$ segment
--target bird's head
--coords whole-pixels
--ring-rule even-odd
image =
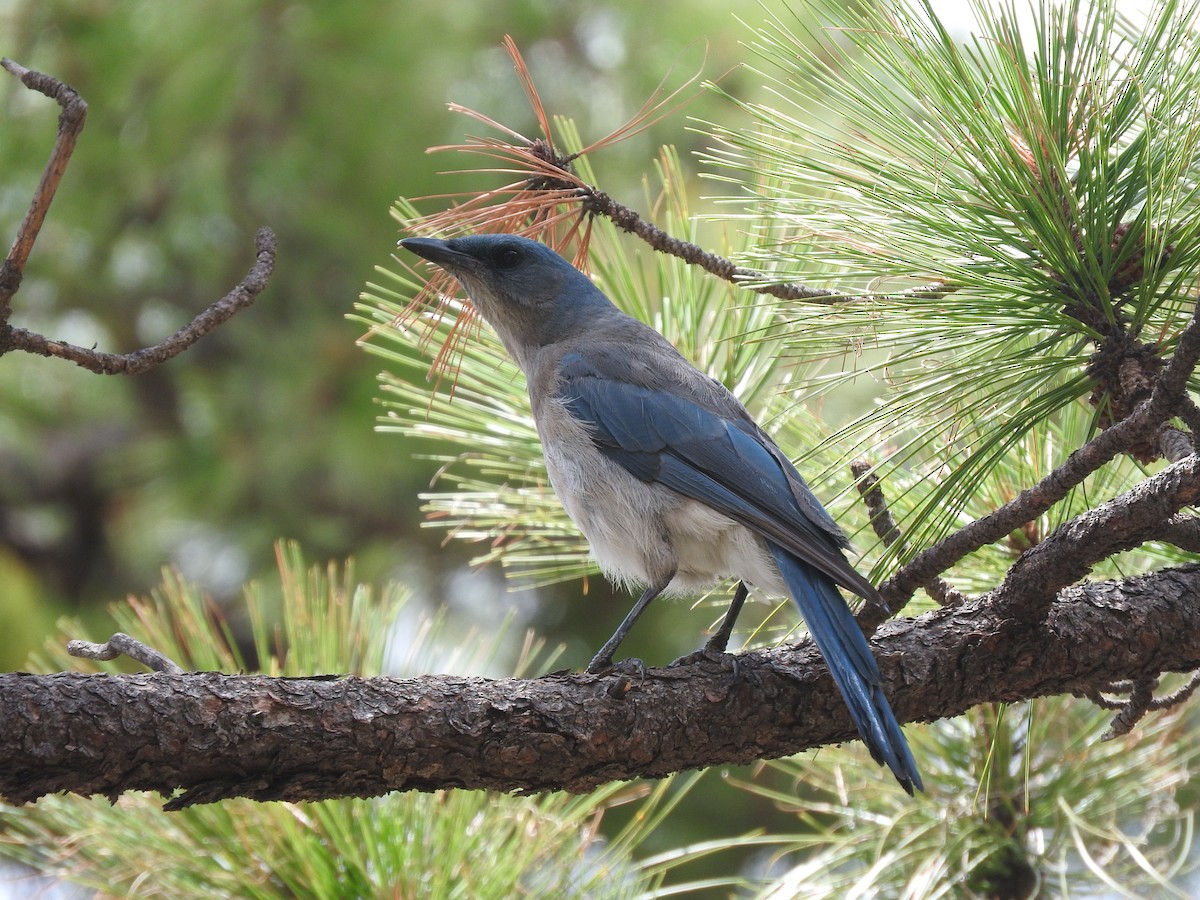
[[[530,352],[583,331],[598,317],[616,310],[590,279],[552,249],[528,238],[505,234],[482,234],[449,239],[407,238],[400,241],[400,245],[445,269],[462,283],[476,309],[498,333],[510,353],[523,368]]]

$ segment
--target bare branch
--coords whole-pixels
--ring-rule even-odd
[[[62,358],[98,374],[116,374],[133,375],[146,371],[181,353],[241,310],[251,305],[266,287],[274,267],[276,255],[276,237],[269,228],[262,227],[256,235],[256,261],[241,282],[222,298],[211,305],[175,334],[156,345],[125,354],[110,354],[53,340],[21,328],[0,329],[0,353],[9,350],[20,350],[48,357]]]
[[[77,138],[86,123],[87,104],[74,90],[55,78],[26,68],[5,57],[0,60],[0,66],[20,79],[27,88],[40,92],[53,99],[62,107],[55,144],[27,212],[20,226],[14,243],[0,270],[0,328],[7,322],[11,309],[11,299],[20,286],[25,266],[75,146]]]
[[[1158,677],[1147,676],[1134,682],[1129,692],[1129,700],[1120,706],[1120,710],[1110,726],[1102,736],[1100,740],[1110,740],[1128,733],[1150,710],[1154,701],[1153,692],[1158,683]]]
[[[1182,688],[1168,695],[1155,699],[1151,705],[1152,709],[1160,710],[1170,708],[1188,700],[1200,686],[1200,671],[1196,671]]]
[[[26,87],[40,92],[57,101],[62,107],[55,145],[13,245],[0,270],[0,356],[12,350],[65,359],[98,374],[139,374],[179,354],[242,309],[250,305],[265,288],[273,270],[276,253],[276,238],[269,228],[260,228],[256,236],[257,260],[245,278],[223,298],[214,303],[171,337],[154,346],[124,354],[110,354],[54,340],[28,330],[9,326],[11,302],[23,279],[24,269],[86,119],[87,104],[75,91],[52,76],[30,70],[7,58],[2,58],[0,66],[19,78]]]
[[[879,478],[871,472],[871,465],[864,461],[855,461],[849,466],[856,479],[856,487],[868,511],[872,528],[887,547],[898,545],[902,548],[907,544],[891,513],[881,487]],[[934,576],[930,581],[922,586],[935,602],[942,606],[962,604],[966,600],[966,596],[952,587],[939,576]],[[883,621],[882,610],[864,609],[860,617],[869,628]],[[892,613],[900,611],[893,608]]]
[[[125,633],[117,632],[112,635],[107,642],[101,644],[80,640],[68,641],[67,650],[70,655],[79,658],[105,661],[112,660],[124,655],[136,660],[154,671],[170,674],[184,674],[184,669],[160,652]]]
[[[1076,694],[1089,700],[1102,709],[1116,710],[1118,714],[1111,725],[1102,736],[1100,740],[1111,740],[1129,733],[1136,724],[1150,712],[1169,709],[1188,700],[1200,685],[1200,671],[1194,673],[1183,687],[1163,697],[1155,697],[1153,692],[1160,682],[1157,676],[1146,675],[1136,681],[1124,680]],[[1105,694],[1123,694],[1128,696],[1127,700],[1116,699]]]

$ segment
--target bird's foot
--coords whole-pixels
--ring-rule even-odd
[[[727,652],[724,641],[710,640],[704,647],[698,650],[677,659],[671,663],[669,667],[676,667],[700,663],[706,663],[718,666],[727,671],[731,672],[736,679],[739,667],[737,655]]]
[[[605,682],[604,692],[613,700],[621,700],[630,692],[640,687],[645,678],[646,668],[642,660],[635,658],[629,658],[614,663],[611,659],[598,655],[588,666],[586,672],[593,675],[616,676],[612,681]]]
[[[637,658],[629,658],[616,662],[602,654],[598,654],[589,664],[586,670],[586,674],[599,675],[613,675],[636,676],[639,682],[644,680],[646,672],[646,667],[643,661]]]

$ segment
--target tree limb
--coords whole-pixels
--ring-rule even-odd
[[[615,699],[608,690],[613,678],[559,672],[532,681],[433,676],[417,679],[326,677],[291,679],[213,673],[120,675],[0,675],[0,707],[8,711],[0,742],[0,790],[11,802],[27,802],[57,790],[116,797],[126,790],[186,791],[167,805],[174,809],[236,796],[291,800],[377,795],[388,791],[462,788],[533,792],[561,789],[583,793],[605,782],[775,757],[854,738],[854,726],[815,648],[807,645],[743,654],[735,671],[701,663],[647,670],[645,680]],[[1136,682],[1167,672],[1200,668],[1200,566],[1190,566],[1127,580],[1076,585],[1061,593],[1041,623],[1014,619],[989,597],[883,625],[873,642],[887,688],[900,721],[930,720],[959,714],[977,704],[1100,690],[1121,679]]]
[[[1150,397],[1139,404],[1128,417],[1106,429],[1070,455],[1064,462],[1036,484],[1024,490],[1014,499],[917,554],[879,587],[891,607],[902,608],[915,591],[971,553],[1000,539],[1050,509],[1091,474],[1133,445],[1154,434],[1176,411],[1186,394],[1187,380],[1200,359],[1200,304],[1196,304],[1171,358],[1156,380]]]
[[[276,253],[276,238],[271,229],[264,227],[257,232],[255,241],[256,261],[241,282],[170,337],[155,345],[125,354],[111,354],[54,340],[25,329],[7,326],[0,329],[0,354],[9,350],[20,350],[44,356],[66,359],[94,373],[132,375],[142,373],[178,355],[218,327],[238,312],[252,304],[266,287],[274,268]]]
[[[0,66],[20,79],[25,86],[57,101],[62,107],[55,145],[8,256],[0,266],[0,357],[12,350],[65,359],[98,374],[138,374],[154,367],[179,354],[241,310],[252,304],[265,288],[273,271],[276,253],[276,239],[270,228],[260,228],[256,236],[256,262],[244,279],[223,298],[215,302],[172,336],[156,345],[124,354],[112,354],[77,346],[9,325],[12,298],[19,289],[27,262],[86,119],[87,104],[73,89],[54,77],[28,69],[7,58],[1,58]]]
[[[5,325],[11,311],[10,301],[20,286],[25,265],[35,243],[51,203],[63,176],[79,135],[86,121],[87,104],[73,89],[53,77],[28,69],[6,57],[0,59],[0,66],[20,79],[26,87],[44,94],[54,100],[62,107],[55,144],[26,214],[20,226],[12,248],[0,268],[0,327]]]
[[[1086,576],[1094,565],[1120,552],[1139,546],[1182,509],[1200,500],[1200,458],[1191,455],[1136,485],[1123,494],[1066,522],[1034,547],[1027,551],[1012,565],[999,588],[993,593],[996,600],[1010,606],[1015,615],[1036,617],[1062,588]]]

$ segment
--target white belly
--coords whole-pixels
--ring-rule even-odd
[[[726,516],[659,485],[644,483],[598,453],[584,426],[572,418],[560,404],[547,404],[543,410],[540,430],[550,481],[569,515],[584,534],[602,571],[612,580],[625,585],[654,583],[674,570],[675,576],[666,592],[675,595],[694,593],[727,578],[742,579],[768,593],[781,594],[785,589],[760,537]],[[555,436],[547,441],[547,432]]]

